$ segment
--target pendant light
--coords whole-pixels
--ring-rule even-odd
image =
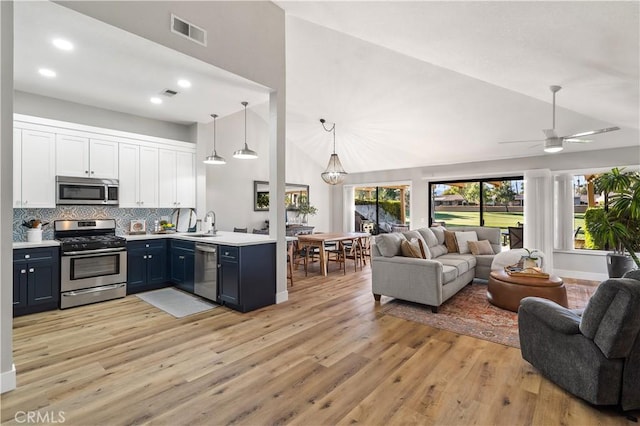
[[[219,165],[226,164],[226,160],[222,157],[217,155],[216,148],[216,118],[219,116],[216,114],[211,114],[214,120],[213,123],[213,151],[212,155],[206,157],[206,158],[203,162],[207,164]]]
[[[339,184],[343,182],[347,174],[347,173],[342,166],[338,156],[335,151],[335,122],[329,130],[325,125],[325,119],[319,119],[325,131],[333,133],[333,152],[330,157],[326,170],[321,174],[322,179],[328,184],[333,185]]]
[[[246,109],[249,102],[245,102],[240,103],[244,106],[244,112],[245,140],[243,148],[234,152],[233,157],[241,159],[254,159],[258,158],[257,153],[249,148],[247,144],[247,128],[246,130],[247,122],[247,111]]]

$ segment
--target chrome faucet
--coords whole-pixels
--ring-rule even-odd
[[[206,213],[204,220],[205,223],[207,223],[209,218],[213,219],[211,220],[212,226],[209,232],[212,236],[216,234],[216,224],[215,226],[216,220],[216,216],[215,212],[211,210]]]

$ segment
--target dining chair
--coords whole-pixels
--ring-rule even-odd
[[[359,238],[359,242],[361,250],[363,264],[366,265],[366,260],[368,257],[370,262],[371,258],[371,237],[367,236],[368,237],[363,237]]]
[[[523,227],[508,227],[509,237],[509,241],[510,249],[519,248],[523,248]]]
[[[346,274],[346,268],[344,244],[341,242],[336,243],[338,244],[325,245],[325,258],[327,262],[327,269],[330,262],[333,261],[339,264],[340,269],[344,269],[344,273]]]
[[[363,259],[363,254],[361,245],[360,238],[356,238],[351,241],[345,241],[342,245],[342,256],[344,260],[349,259],[353,260],[354,266],[354,272],[356,271],[359,264],[362,271]],[[344,269],[346,275],[346,263]]]
[[[295,255],[295,241],[287,241],[287,278],[290,282],[291,286],[293,286],[293,267]],[[305,271],[306,273],[306,266]]]
[[[233,232],[242,233],[246,233],[248,232],[248,228],[238,228],[234,227]]]

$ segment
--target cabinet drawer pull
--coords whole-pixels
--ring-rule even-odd
[[[25,274],[26,272],[25,268],[24,270],[23,268],[20,272],[21,274]]]
[[[180,256],[178,257],[180,260],[184,260],[186,258],[184,256]]]
[[[148,255],[148,259],[151,259],[152,257],[152,255]]]
[[[29,272],[32,273],[34,273],[34,268],[29,268]]]
[[[145,245],[147,249],[150,245],[148,244],[147,244]]]
[[[143,259],[147,259],[147,255],[143,255]]]
[[[29,259],[31,257],[29,256],[31,255],[28,254],[24,255],[25,260],[26,259]]]

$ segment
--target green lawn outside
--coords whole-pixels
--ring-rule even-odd
[[[480,212],[449,212],[437,211],[435,221],[444,221],[447,226],[479,226]],[[484,212],[485,226],[490,227],[498,227],[505,231],[510,226],[517,226],[517,222],[524,223],[523,213],[519,212]],[[574,230],[580,227],[579,234],[581,239],[585,229],[584,220],[584,213],[574,213]]]

